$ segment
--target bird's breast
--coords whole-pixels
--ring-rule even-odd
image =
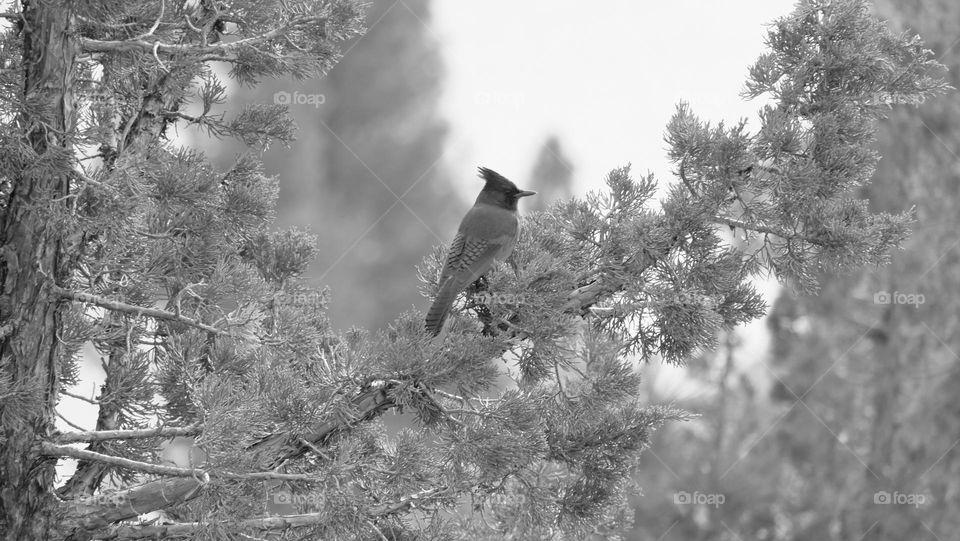
[[[461,223],[459,231],[468,236],[493,242],[506,239],[516,239],[518,231],[518,220],[516,212],[495,206],[483,204],[477,204],[468,211]]]

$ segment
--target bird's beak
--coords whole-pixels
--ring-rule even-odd
[[[536,195],[537,192],[533,191],[519,191],[516,195],[515,197],[518,198],[529,196]]]

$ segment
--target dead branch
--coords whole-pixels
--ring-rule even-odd
[[[175,313],[157,309],[132,305],[103,298],[95,295],[67,290],[58,286],[52,286],[53,293],[63,298],[95,305],[105,309],[163,320],[179,322],[215,334],[224,334],[223,330],[217,328]]]
[[[165,438],[196,435],[201,433],[202,429],[198,424],[187,427],[159,427],[155,429],[127,430],[109,430],[72,432],[62,433],[55,436],[55,441],[60,444],[84,442],[130,439],[152,438],[156,437]]]

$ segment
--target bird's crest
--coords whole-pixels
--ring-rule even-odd
[[[500,174],[486,167],[479,167],[479,176],[486,181],[486,186],[508,193],[520,191],[515,184]]]

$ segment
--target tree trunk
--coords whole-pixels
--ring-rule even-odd
[[[0,325],[5,329],[0,344],[0,375],[9,387],[0,409],[0,507],[0,531],[9,540],[46,539],[56,520],[57,503],[52,494],[55,461],[40,456],[36,442],[53,431],[58,388],[60,311],[57,298],[50,294],[50,286],[65,275],[59,228],[50,216],[54,198],[67,196],[71,163],[68,138],[73,122],[73,69],[77,48],[72,32],[69,4],[22,1],[23,28],[24,106],[18,122],[25,135],[27,149],[11,159],[18,164],[0,234],[0,282],[3,291],[0,301]]]

